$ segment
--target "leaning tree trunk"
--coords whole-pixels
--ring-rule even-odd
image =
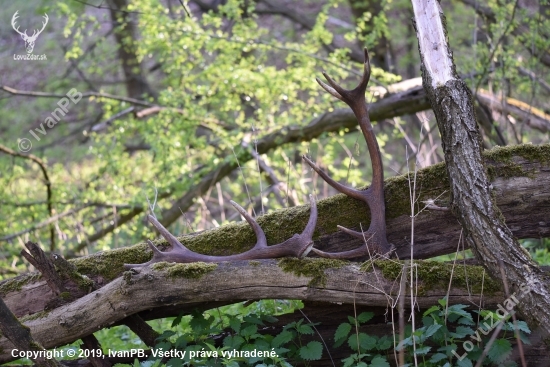
[[[437,120],[442,139],[447,171],[451,187],[451,208],[463,228],[466,241],[494,279],[500,279],[501,265],[504,269],[511,291],[523,296],[518,306],[519,310],[532,329],[539,327],[550,333],[550,278],[542,272],[513,236],[495,202],[482,156],[482,146],[474,111],[471,93],[456,72],[451,50],[447,41],[444,16],[438,0],[412,0],[415,18],[415,24],[419,45],[423,83]]]

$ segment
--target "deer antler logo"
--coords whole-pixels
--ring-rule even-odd
[[[28,54],[32,53],[37,38],[42,32],[47,24],[49,19],[46,13],[43,18],[46,20],[41,24],[43,24],[42,29],[38,31],[36,28],[31,36],[27,35],[26,28],[24,32],[19,32],[19,25],[16,29],[16,21],[18,17],[18,11],[16,11],[12,18],[11,23],[13,28],[16,32],[20,34],[25,43],[26,50]]]

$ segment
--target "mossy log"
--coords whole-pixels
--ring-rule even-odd
[[[498,148],[485,153],[485,157],[492,182],[495,199],[509,227],[517,238],[537,238],[550,236],[550,161],[550,145],[523,145],[514,147]],[[416,216],[414,255],[417,260],[455,252],[459,244],[460,225],[449,211],[420,210],[425,206],[423,202],[432,199],[439,207],[445,207],[448,200],[448,182],[444,165],[440,164],[418,171],[417,176],[418,199],[416,211],[422,211]],[[341,194],[318,201],[319,217],[315,238],[315,246],[325,251],[332,251],[353,248],[362,244],[344,234],[337,232],[336,224],[357,228],[360,222],[363,228],[368,227],[367,208],[362,204]],[[385,185],[389,240],[396,245],[398,258],[408,258],[410,254],[410,226],[408,176],[398,176],[386,180]],[[100,287],[123,273],[123,263],[138,263],[148,261],[152,253],[144,243],[130,247],[103,252],[72,260],[80,273],[90,277]],[[0,282],[0,294],[15,315],[19,317],[43,311],[45,307],[55,296],[38,274],[29,274]],[[195,251],[210,254],[225,255],[247,250],[255,241],[253,232],[246,223],[238,223],[191,235],[179,237],[182,243]],[[259,218],[258,221],[264,230],[270,244],[281,242],[303,229],[308,219],[308,206],[300,206],[274,212]],[[169,246],[160,239],[155,243],[162,248]]]
[[[360,264],[337,260],[317,259],[282,259],[272,260],[226,262],[216,264],[199,263],[183,264],[161,263],[136,271],[129,271],[103,287],[71,303],[21,320],[30,329],[34,339],[46,348],[51,348],[69,343],[115,323],[130,315],[156,308],[169,305],[182,307],[199,302],[224,302],[231,303],[249,299],[282,298],[386,307],[395,302],[399,289],[400,270],[403,264],[392,260],[381,260]],[[496,282],[486,279],[482,295],[469,285],[480,285],[484,270],[478,266],[466,266],[468,282],[454,277],[460,272],[453,272],[452,265],[429,261],[418,263],[419,275],[426,279],[419,282],[417,304],[422,308],[428,308],[446,295],[451,273],[456,284],[449,290],[450,303],[483,303],[485,307],[494,306],[505,298]],[[5,338],[0,338],[0,364],[13,359],[10,352],[15,347]]]

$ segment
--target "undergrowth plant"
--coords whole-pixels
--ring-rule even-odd
[[[268,315],[251,314],[247,315],[229,315],[225,324],[221,318],[195,311],[190,321],[178,316],[172,323],[173,330],[164,331],[158,339],[158,343],[155,347],[156,353],[150,357],[151,365],[158,366],[163,365],[162,357],[170,354],[157,352],[179,351],[177,355],[165,361],[166,366],[229,366],[233,367],[244,366],[292,366],[288,361],[299,361],[309,365],[308,361],[319,360],[322,355],[322,344],[317,341],[310,341],[306,344],[302,343],[301,336],[314,334],[313,324],[305,323],[303,319],[291,323],[285,326],[281,332],[276,335],[261,333],[273,329],[268,324],[278,321],[275,317]]]

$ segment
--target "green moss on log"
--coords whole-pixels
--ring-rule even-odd
[[[283,271],[295,274],[297,276],[301,276],[310,277],[311,279],[307,286],[315,286],[326,287],[326,277],[325,270],[332,268],[337,269],[350,264],[350,262],[348,261],[332,259],[307,258],[303,259],[291,258],[284,258],[278,261],[278,265],[282,268]]]
[[[74,264],[76,265],[77,269],[80,274],[95,275],[99,275],[109,280],[116,278],[126,269],[122,268],[124,264],[137,264],[146,262],[150,260],[152,256],[152,252],[148,246],[144,243],[130,247],[122,248],[98,253],[88,256],[70,260]],[[163,241],[154,241],[159,245]]]
[[[198,279],[217,268],[217,264],[215,263],[196,262],[192,263],[176,263],[160,262],[154,264],[151,266],[153,270],[163,271],[167,272],[169,277],[172,278]]]
[[[227,255],[243,252],[251,248],[256,241],[253,230],[244,222],[227,225],[200,233],[178,237],[180,241],[191,250],[208,255]],[[319,215],[314,238],[336,232],[338,224],[350,228],[367,227],[370,223],[370,216],[364,203],[340,194],[321,200],[317,203]],[[74,260],[79,272],[83,274],[100,275],[110,280],[122,274],[124,263],[142,263],[151,259],[151,251],[144,243],[134,246],[100,253]],[[517,168],[516,156],[548,165],[550,161],[550,145],[523,145],[492,149],[484,153],[492,178],[525,176],[529,173]],[[264,228],[269,245],[281,243],[296,233],[301,233],[305,227],[309,218],[309,205],[279,210],[258,218],[258,223]],[[441,194],[450,189],[445,164],[441,163],[418,171],[416,185],[418,189],[419,197],[417,210],[421,209],[425,200],[438,198],[436,205],[447,207],[451,193]],[[386,214],[387,219],[395,218],[404,215],[409,215],[410,210],[409,197],[409,176],[403,175],[385,180]],[[159,248],[167,248],[168,244],[163,239],[155,241]]]
[[[456,287],[469,290],[477,294],[494,294],[501,291],[501,287],[498,283],[491,279],[482,266],[477,266],[456,264],[453,272],[453,264],[426,260],[415,260],[419,282],[418,289],[419,295],[423,295],[429,290],[436,288],[446,288],[452,275],[452,287]],[[374,264],[376,268],[380,269],[385,278],[391,281],[400,277],[401,272],[406,263],[405,261],[385,260],[375,260]],[[362,265],[361,270],[369,272],[373,270],[370,260]]]
[[[4,296],[8,293],[21,290],[24,285],[38,281],[41,277],[41,274],[37,273],[28,273],[30,274],[25,274],[3,281],[0,285],[0,296]]]
[[[532,170],[527,170],[515,161],[520,157],[530,162],[538,162],[547,166],[550,162],[550,144],[538,145],[524,144],[517,145],[501,147],[496,147],[488,151],[484,152],[484,157],[486,161],[488,173],[491,180],[493,180],[497,177],[507,178],[512,177],[532,177],[536,172]]]
[[[50,312],[52,310],[43,310],[30,315],[22,316],[24,317],[19,318],[19,321],[22,323],[29,321],[46,317]]]

